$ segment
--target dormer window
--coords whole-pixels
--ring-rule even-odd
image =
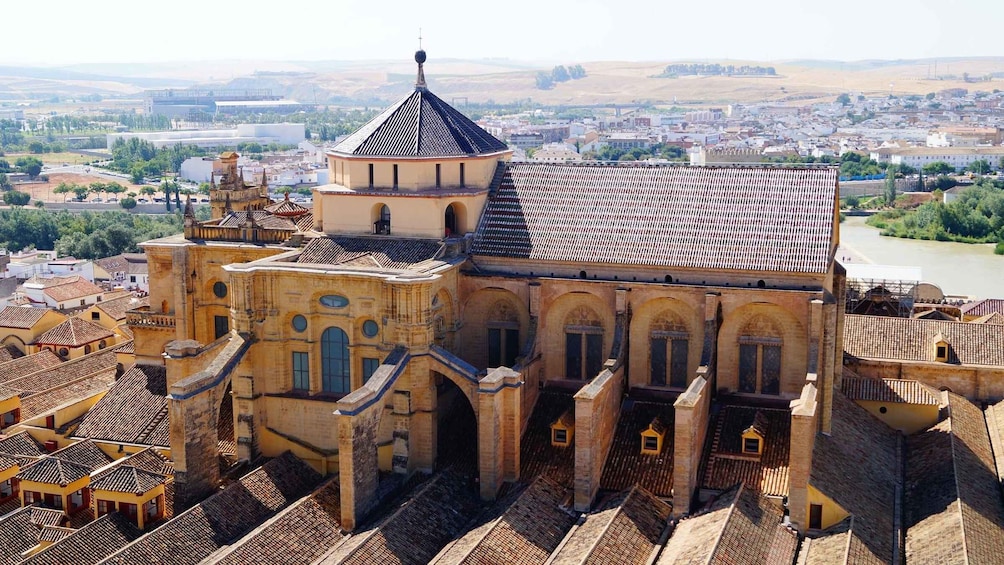
[[[761,440],[757,437],[743,437],[743,452],[749,454],[761,454]]]
[[[390,235],[391,231],[391,214],[388,205],[382,205],[379,212],[379,217],[374,223],[374,233],[380,235]]]
[[[763,412],[757,411],[751,425],[744,429],[741,435],[742,454],[752,456],[758,457],[762,455],[769,422]]]
[[[932,339],[933,344],[934,360],[937,362],[949,362],[949,350],[950,344],[940,332]]]
[[[571,444],[574,433],[574,417],[570,408],[560,416],[556,421],[551,424],[551,445],[557,447],[567,447]]]
[[[641,432],[641,454],[646,455],[658,455],[662,452],[664,440],[667,428],[662,422],[660,418],[655,417],[646,429]]]

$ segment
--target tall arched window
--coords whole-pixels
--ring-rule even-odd
[[[603,349],[603,328],[598,315],[588,307],[580,306],[574,310],[566,317],[565,330],[565,362],[565,377],[569,379],[591,379],[599,374],[602,369],[605,353]]]
[[[494,304],[489,313],[487,324],[487,338],[488,368],[504,366],[513,367],[520,352],[519,329],[519,321],[517,311],[508,300],[500,299]]]
[[[379,214],[379,219],[374,224],[376,234],[389,235],[391,232],[391,214],[388,205],[382,205]]]
[[[333,393],[347,393],[351,391],[350,378],[350,359],[348,346],[349,342],[347,334],[341,329],[336,327],[329,327],[323,332],[321,340],[322,372],[322,391]]]
[[[689,334],[681,319],[671,312],[666,312],[652,324],[650,336],[650,385],[663,386],[667,385],[679,388],[686,388],[688,379],[687,366],[689,346]]]
[[[756,316],[749,321],[740,333],[739,340],[739,392],[778,395],[780,391],[782,352],[782,334],[775,321],[763,316]]]

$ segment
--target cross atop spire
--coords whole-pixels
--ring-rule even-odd
[[[425,79],[423,65],[426,60],[426,54],[421,45],[422,40],[421,33],[421,27],[419,30],[419,48],[415,54],[415,60],[418,65],[416,84],[416,90],[427,90],[427,85]]]

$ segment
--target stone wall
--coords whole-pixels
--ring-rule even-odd
[[[598,490],[603,467],[612,444],[617,423],[619,419],[625,377],[623,366],[617,367],[608,366],[603,372],[590,383],[582,388],[574,397],[575,429],[574,441],[575,455],[574,506],[577,511],[588,511]]]
[[[979,367],[935,362],[876,360],[850,358],[845,361],[845,365],[859,375],[868,378],[886,378],[916,380],[939,390],[948,390],[974,401],[983,400],[994,402],[1004,399],[1004,367]]]
[[[791,419],[788,499],[790,517],[793,526],[803,532],[808,526],[809,496],[809,482],[812,466],[815,439],[819,424],[819,412],[817,400],[817,390],[814,382],[807,382],[804,386],[800,397],[791,402]]]
[[[674,404],[675,418],[674,427],[673,514],[678,517],[689,514],[700,478],[698,474],[709,425],[708,421],[711,397],[713,392],[707,380],[709,376],[704,366],[698,375],[690,384],[687,390],[679,396]]]

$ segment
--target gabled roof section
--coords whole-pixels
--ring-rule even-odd
[[[80,347],[86,344],[115,336],[113,332],[95,323],[76,317],[72,317],[42,334],[35,340],[34,344],[70,347]]]
[[[333,148],[333,153],[339,156],[364,157],[458,157],[494,154],[507,150],[507,146],[448,104],[426,89],[417,88]]]
[[[906,562],[929,563],[997,563],[1004,553],[1004,505],[983,411],[964,398],[949,392],[949,418],[923,432],[910,437],[907,444],[908,448],[906,497]]]
[[[937,392],[916,380],[889,379],[876,379],[845,376],[841,382],[842,392],[849,398],[853,400],[874,401],[894,403],[916,404],[937,406],[941,403]]]
[[[847,353],[859,358],[888,359],[907,361],[934,361],[934,343],[938,334],[950,344],[948,362],[955,364],[1004,366],[1004,332],[1001,325],[857,315],[847,314],[844,320],[844,346]]]
[[[44,308],[39,308],[20,306],[6,306],[0,312],[0,327],[19,329],[29,329],[51,310]]]
[[[297,259],[298,263],[327,264],[359,268],[366,270],[406,270],[426,272],[448,264],[449,257],[444,256],[445,249],[441,241],[426,239],[410,239],[373,236],[331,236],[315,238],[307,245]]]
[[[22,562],[21,553],[35,547],[38,543],[37,538],[39,530],[30,520],[32,507],[23,507],[0,518],[0,565],[11,565]]]
[[[48,456],[41,458],[35,463],[19,472],[16,476],[20,481],[28,481],[65,486],[82,478],[89,476],[91,469],[86,466],[54,457]]]
[[[26,565],[94,565],[116,550],[139,537],[143,533],[126,518],[117,512],[105,515],[80,529],[73,532],[23,562]]]
[[[635,166],[518,163],[508,165],[499,188],[487,205],[475,235],[471,254],[536,260],[704,269],[785,272],[822,274],[828,270],[833,243],[837,170],[826,168]]]
[[[91,489],[125,493],[132,493],[139,494],[148,492],[165,482],[165,476],[140,469],[129,465],[119,465],[95,478],[90,483]]]
[[[87,412],[74,433],[75,436],[108,441],[167,447],[170,443],[166,433],[167,427],[158,425],[167,421],[167,403],[166,368],[162,366],[134,365],[119,378],[104,397]]]
[[[0,383],[10,382],[27,375],[45,370],[59,365],[62,361],[55,353],[48,349],[44,349],[36,353],[0,364]]]

